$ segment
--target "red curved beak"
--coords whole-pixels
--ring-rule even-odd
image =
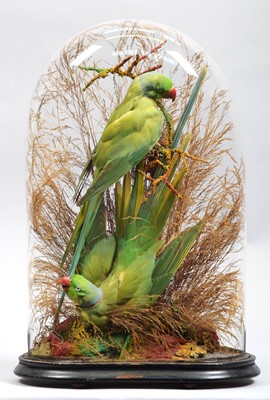
[[[173,102],[176,98],[176,90],[174,87],[169,91],[168,91],[164,97],[165,98],[170,98]]]
[[[63,289],[68,288],[70,287],[71,281],[71,280],[69,276],[66,276],[62,277],[57,280],[57,284],[61,284],[63,287]]]

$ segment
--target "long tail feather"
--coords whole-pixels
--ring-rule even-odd
[[[75,203],[77,203],[79,199],[81,192],[88,177],[93,167],[93,161],[91,156],[88,161],[83,170],[79,178],[79,179],[75,192],[73,199]]]

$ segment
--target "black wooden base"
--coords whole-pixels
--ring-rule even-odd
[[[240,351],[237,355],[223,358],[210,358],[191,361],[159,362],[129,362],[91,363],[85,359],[49,359],[37,357],[32,357],[27,354],[22,355],[19,359],[19,363],[13,373],[22,378],[22,382],[32,385],[49,386],[72,387],[83,388],[87,387],[94,388],[123,387],[149,388],[198,387],[211,386],[215,387],[222,386],[238,386],[250,383],[250,379],[258,375],[260,370],[255,363],[255,356]]]

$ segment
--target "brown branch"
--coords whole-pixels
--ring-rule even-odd
[[[110,74],[114,74],[118,75],[122,77],[128,77],[132,79],[136,78],[139,75],[141,75],[147,72],[151,72],[156,70],[162,68],[163,64],[162,63],[149,67],[142,72],[138,73],[133,73],[134,68],[142,61],[147,59],[150,55],[157,52],[168,42],[164,40],[157,46],[151,49],[147,54],[143,55],[136,54],[135,56],[129,55],[119,62],[116,66],[109,68],[101,69],[103,68],[89,67],[79,66],[80,70],[94,71],[99,73],[93,77],[86,85],[83,89],[84,92],[88,88],[97,80],[106,78]],[[124,71],[122,68],[127,62],[133,58],[134,56],[135,58],[128,67]]]

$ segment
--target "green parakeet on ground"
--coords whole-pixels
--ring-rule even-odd
[[[126,175],[122,186],[119,182],[116,187],[116,232],[106,237],[106,229],[100,231],[99,238],[92,246],[96,233],[90,235],[87,240],[90,250],[85,246],[76,271],[74,275],[60,278],[58,282],[62,285],[67,294],[79,307],[81,319],[87,326],[92,323],[105,330],[110,321],[110,314],[113,310],[122,306],[135,305],[142,307],[153,304],[166,288],[191,248],[200,230],[201,222],[184,231],[165,246],[160,237],[176,197],[174,193],[162,182],[159,187],[158,191],[143,202],[143,178],[138,171],[133,184],[131,186],[130,175]],[[178,188],[185,173],[184,169],[176,171],[176,163],[169,179]],[[94,226],[105,227],[106,215],[101,206],[94,220]]]

